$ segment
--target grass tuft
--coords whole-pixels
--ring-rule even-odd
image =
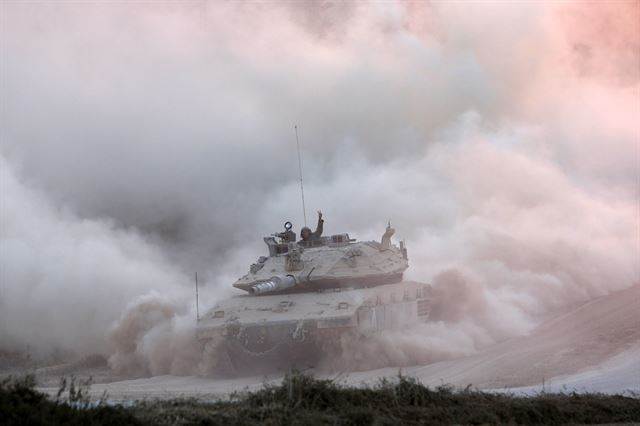
[[[277,385],[266,385],[262,390],[233,394],[228,400],[209,402],[192,399],[179,399],[168,401],[142,401],[127,407],[107,405],[104,401],[89,404],[88,389],[90,382],[76,383],[73,379],[62,383],[58,398],[51,400],[35,390],[33,376],[0,381],[0,424],[78,424],[101,425],[105,424],[176,425],[329,425],[462,424],[466,425],[497,424],[535,425],[625,423],[640,422],[640,399],[636,396],[627,396],[596,394],[554,394],[544,393],[529,397],[488,393],[472,389],[456,390],[448,386],[429,388],[413,378],[402,376],[392,379],[383,379],[375,386],[363,388],[348,387],[330,379],[320,379],[293,371]]]
[[[108,406],[104,404],[89,405],[87,396],[88,384],[78,386],[74,379],[61,385],[57,398],[53,400],[49,399],[46,395],[35,390],[35,378],[31,374],[20,377],[8,377],[0,382],[0,425],[56,425],[60,424],[71,425],[135,425],[142,424],[130,412],[118,406]],[[62,396],[67,391],[67,397]]]

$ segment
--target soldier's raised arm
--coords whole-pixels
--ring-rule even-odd
[[[316,230],[314,233],[314,237],[316,238],[320,238],[323,232],[323,225],[324,221],[322,217],[322,213],[319,209],[318,212],[318,222]]]

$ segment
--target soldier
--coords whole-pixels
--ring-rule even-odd
[[[284,226],[285,226],[285,232],[278,233],[274,235],[280,238],[282,242],[295,242],[296,240],[296,234],[291,230],[293,225],[290,221],[287,221]]]
[[[318,222],[317,227],[315,232],[312,232],[310,228],[304,226],[301,231],[301,237],[303,242],[308,242],[312,243],[320,239],[323,231],[323,224],[324,220],[322,218],[322,212],[318,209]]]

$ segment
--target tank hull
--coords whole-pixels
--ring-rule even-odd
[[[362,338],[388,330],[398,330],[428,320],[430,308],[430,285],[413,282],[399,283],[358,288],[340,288],[324,291],[295,294],[276,294],[258,297],[238,296],[219,303],[198,325],[197,335],[202,344],[208,347],[215,373],[238,375],[253,374],[292,368],[304,369],[317,366],[339,355],[341,338]]]

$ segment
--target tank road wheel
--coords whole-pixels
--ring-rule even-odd
[[[237,376],[237,372],[231,360],[227,344],[224,339],[211,339],[205,342],[203,350],[202,368],[201,369],[204,375],[211,376],[218,378],[231,378]]]

